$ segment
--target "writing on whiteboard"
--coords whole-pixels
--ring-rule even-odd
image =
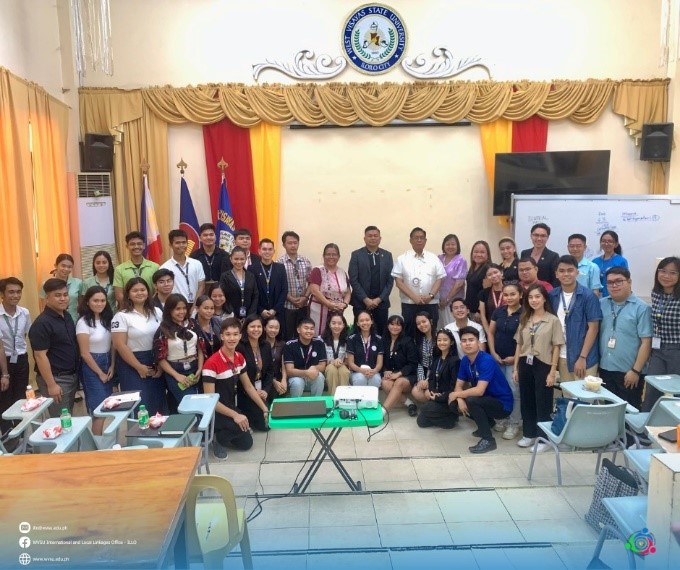
[[[598,211],[597,215],[595,232],[598,236],[603,232],[609,230],[616,230],[617,228],[616,224],[613,224],[608,221],[607,218],[606,212],[602,211]]]
[[[527,219],[529,223],[534,224],[542,222],[544,223],[548,222],[548,217],[543,215],[531,215],[527,217]]]
[[[639,214],[635,212],[624,212],[621,214],[623,222],[657,222],[661,220],[661,216],[655,214],[653,215],[649,215]]]

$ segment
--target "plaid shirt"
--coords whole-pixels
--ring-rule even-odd
[[[312,268],[310,260],[303,256],[298,255],[296,260],[294,261],[286,254],[277,259],[277,263],[283,264],[286,270],[288,286],[288,294],[295,297],[303,296],[307,286],[307,279]],[[284,307],[291,310],[296,308],[293,304],[286,300]]]
[[[676,299],[673,295],[669,295],[661,293],[651,292],[652,305],[653,333],[655,337],[659,337],[662,344],[680,344],[680,299]]]

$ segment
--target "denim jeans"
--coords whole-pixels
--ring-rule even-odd
[[[289,388],[291,397],[301,397],[305,390],[309,391],[311,396],[322,396],[325,379],[322,373],[319,373],[315,379],[311,380],[300,377],[292,377],[288,379]]]
[[[113,389],[113,380],[104,383],[94,371],[83,360],[81,372],[87,410],[90,415],[107,397],[111,396]],[[90,353],[90,355],[98,366],[103,372],[107,372],[111,365],[111,357],[110,353]]]

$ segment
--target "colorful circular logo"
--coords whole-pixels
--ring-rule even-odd
[[[625,548],[640,556],[645,556],[656,552],[654,535],[646,528],[631,535],[625,545]]]
[[[392,9],[380,4],[369,4],[361,7],[349,16],[345,23],[343,30],[343,48],[351,64],[360,71],[367,74],[380,74],[388,71],[397,64],[404,54],[406,47],[406,31],[400,15]]]

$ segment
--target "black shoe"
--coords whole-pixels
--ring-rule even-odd
[[[226,459],[228,456],[228,449],[220,444],[215,439],[213,442],[213,452],[214,456],[218,459]]]
[[[469,447],[469,450],[471,453],[478,454],[489,452],[497,449],[496,440],[492,438],[490,439],[482,439],[474,446]]]
[[[418,412],[417,406],[414,404],[409,404],[407,409],[408,411],[408,415],[412,417],[413,417],[417,416]]]
[[[474,431],[470,434],[474,437],[480,438],[481,436],[480,430],[478,429]]]

